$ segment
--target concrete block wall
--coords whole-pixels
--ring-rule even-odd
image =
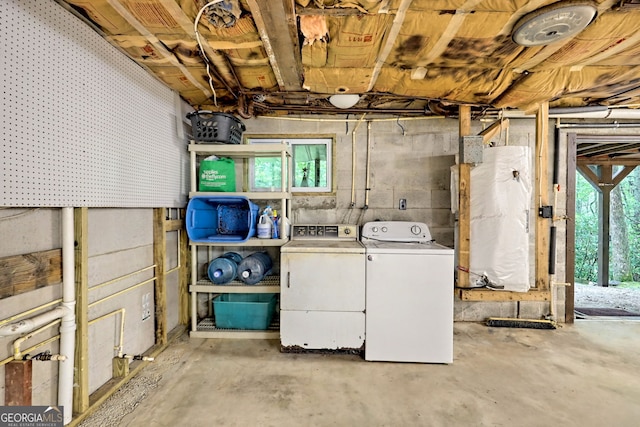
[[[329,135],[336,137],[334,164],[335,193],[330,195],[294,195],[292,203],[293,209],[292,223],[349,223],[362,225],[366,222],[376,220],[409,220],[426,222],[430,227],[434,238],[439,242],[453,247],[453,217],[450,210],[450,168],[455,162],[454,155],[457,151],[457,121],[446,119],[401,120],[367,117],[370,122],[370,165],[368,206],[365,210],[367,147],[367,122],[363,121],[358,127],[357,121],[359,117],[350,116],[351,122],[345,123],[343,115],[322,118],[305,117],[301,121],[264,118],[245,120],[247,128],[245,135],[268,135],[290,137]],[[352,132],[356,128],[355,206],[351,209],[352,167]],[[399,198],[407,199],[407,210],[398,210]]]
[[[353,121],[345,122],[346,116],[318,117],[306,116],[299,120],[264,118],[245,120],[247,137],[253,134],[288,137],[330,135],[336,137],[334,174],[336,193],[328,196],[293,195],[293,223],[321,223],[342,222],[361,225],[372,220],[405,220],[426,222],[437,242],[454,248],[455,217],[451,212],[451,166],[455,165],[459,142],[457,119],[433,118],[402,120],[368,117],[361,123],[356,132],[355,208],[351,209],[352,133],[359,117],[348,117]],[[459,321],[482,321],[490,316],[513,317],[517,314],[538,318],[549,314],[549,302],[518,302],[469,302],[455,299],[455,319]],[[531,119],[511,120],[510,129],[495,136],[492,141],[495,146],[508,145],[530,146],[532,157],[535,150],[535,121]],[[365,199],[367,148],[367,120],[370,120],[370,188],[368,209],[364,209]],[[534,283],[535,248],[532,228],[530,244],[531,283]],[[559,319],[564,317],[564,292],[559,289],[556,310]],[[558,258],[556,281],[564,281],[564,258]],[[564,254],[564,226],[558,233],[557,254]],[[472,121],[472,134],[476,134],[491,123]],[[398,210],[399,198],[407,199],[407,210]],[[537,201],[532,199],[531,225],[535,219]],[[564,193],[559,193],[560,210],[564,209]],[[531,176],[535,180],[534,157],[531,158]],[[548,148],[551,171],[553,143]],[[566,156],[566,142],[561,153],[562,165]],[[550,122],[549,140],[553,141],[553,127]],[[566,167],[560,177],[562,183],[566,181]]]
[[[96,319],[121,308],[125,309],[124,353],[140,355],[155,344],[154,314],[154,276],[156,272],[153,267],[153,209],[104,209],[89,209],[89,265],[89,320]],[[25,209],[0,209],[0,257],[10,256],[59,248],[61,244],[60,209]],[[120,314],[97,321],[89,326],[89,391],[94,392],[112,377],[112,359],[116,354],[120,331]],[[0,299],[0,321],[38,306],[61,298],[61,285],[57,284],[14,296]],[[33,361],[33,405],[48,405],[57,402],[57,376],[58,362],[43,362]],[[178,325],[178,272],[167,275],[167,320],[169,331]],[[177,232],[167,234],[167,270],[177,266],[178,243]],[[26,348],[58,334],[58,327],[54,327],[26,341],[22,348]],[[11,357],[13,338],[0,338],[0,360]],[[36,352],[49,350],[56,355],[58,351],[58,340],[36,350]],[[4,403],[4,365],[0,369],[0,399]],[[150,317],[143,320],[143,302],[149,302]]]

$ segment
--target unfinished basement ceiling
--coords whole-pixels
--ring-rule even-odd
[[[89,22],[109,41],[181,95],[193,108],[229,112],[245,117],[293,113],[380,112],[398,114],[423,114],[455,115],[459,104],[471,105],[474,114],[512,108],[530,112],[547,100],[555,108],[598,106],[635,108],[640,102],[640,0],[618,1],[482,0],[227,0],[205,7],[195,32],[194,21],[207,0],[58,0]],[[361,96],[353,107],[340,110],[328,101],[333,94],[355,94]],[[197,34],[201,41],[205,55],[198,49]]]

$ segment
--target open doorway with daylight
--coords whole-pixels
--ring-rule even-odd
[[[569,134],[569,145],[575,144],[576,164],[575,184],[574,245],[574,312],[576,320],[602,316],[623,318],[631,316],[640,316],[640,166],[640,136],[622,135],[613,136]]]

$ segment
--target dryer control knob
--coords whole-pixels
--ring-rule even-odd
[[[419,235],[421,232],[421,228],[417,225],[413,225],[410,230],[415,235]]]
[[[378,228],[377,227],[373,227],[372,230],[375,234],[376,233],[378,232]]]
[[[388,231],[387,227],[382,227],[382,232],[387,232]]]

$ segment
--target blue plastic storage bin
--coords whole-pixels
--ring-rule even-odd
[[[274,314],[277,301],[277,294],[269,293],[262,294],[222,294],[215,297],[212,301],[216,327],[220,329],[243,329],[266,330],[270,324]]]
[[[219,196],[215,197],[205,196],[196,196],[191,198],[187,206],[186,217],[186,227],[189,238],[192,242],[201,243],[232,242],[243,242],[256,235],[256,223],[259,207],[247,198],[240,196]]]

